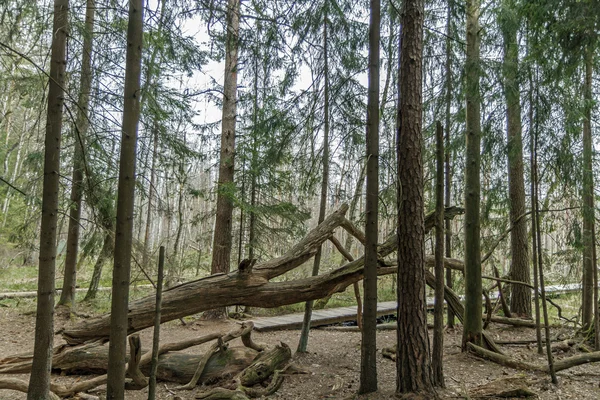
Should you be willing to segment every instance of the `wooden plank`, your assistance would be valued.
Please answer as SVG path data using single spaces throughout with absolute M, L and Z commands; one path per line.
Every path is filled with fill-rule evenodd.
M 356 320 L 357 316 L 357 311 L 356 306 L 347 306 L 313 311 L 311 321 L 311 327 L 315 327 Z M 279 330 L 300 329 L 302 325 L 304 313 L 295 313 L 286 315 L 271 317 L 261 317 L 253 319 L 256 331 L 272 331 Z M 553 285 L 546 288 L 546 293 L 557 294 L 575 292 L 581 289 L 581 284 L 568 284 L 564 285 Z M 379 302 L 377 308 L 377 315 L 379 316 L 396 314 L 397 304 L 395 301 Z M 434 305 L 433 298 L 427 298 L 427 306 L 430 310 Z M 497 298 L 497 293 L 490 293 L 490 297 L 493 299 Z

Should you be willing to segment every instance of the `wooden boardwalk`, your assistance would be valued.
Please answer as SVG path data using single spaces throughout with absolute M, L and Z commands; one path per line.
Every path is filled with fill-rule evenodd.
M 304 312 L 271 317 L 258 317 L 253 319 L 255 329 L 262 332 L 269 331 L 300 329 L 303 322 Z M 357 310 L 356 306 L 333 308 L 318 310 L 312 310 L 311 327 L 315 327 L 356 320 L 357 316 Z M 582 288 L 580 284 L 553 285 L 546 287 L 546 293 L 553 296 L 578 291 Z M 378 303 L 378 316 L 396 314 L 397 305 L 396 301 Z M 434 303 L 433 298 L 427 298 L 427 305 L 429 309 L 433 308 Z M 490 293 L 490 297 L 493 299 L 497 298 L 497 293 Z

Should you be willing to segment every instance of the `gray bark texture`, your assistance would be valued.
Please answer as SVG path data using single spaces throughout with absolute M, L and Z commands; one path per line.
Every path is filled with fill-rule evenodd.
M 52 31 L 52 46 L 45 141 L 44 173 L 40 235 L 39 265 L 36 321 L 32 370 L 27 397 L 28 400 L 46 400 L 51 398 L 50 391 L 50 379 L 54 331 L 54 300 L 58 211 L 59 199 L 60 155 L 66 60 L 66 47 L 68 32 L 68 20 L 69 4 L 68 0 L 54 0 L 54 15 Z

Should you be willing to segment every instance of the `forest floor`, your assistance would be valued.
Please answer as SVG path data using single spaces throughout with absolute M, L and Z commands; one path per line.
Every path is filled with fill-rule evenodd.
M 379 392 L 370 395 L 356 396 L 359 384 L 360 332 L 344 332 L 315 329 L 310 332 L 309 353 L 293 355 L 294 362 L 312 373 L 286 377 L 282 386 L 271 398 L 288 400 L 321 399 L 359 399 L 380 400 L 394 398 L 395 380 L 395 363 L 378 355 L 378 372 Z M 460 352 L 461 328 L 447 332 L 445 336 L 444 370 L 447 388 L 439 391 L 440 399 L 469 399 L 468 392 L 478 386 L 497 379 L 518 376 L 525 379 L 530 389 L 537 393 L 540 399 L 600 399 L 600 364 L 589 364 L 572 368 L 558 373 L 559 385 L 555 386 L 550 383 L 549 377 L 543 374 L 518 371 Z M 0 358 L 33 350 L 35 316 L 30 313 L 24 314 L 14 307 L 0 307 Z M 212 332 L 228 332 L 237 326 L 234 320 L 210 322 L 197 319 L 189 322 L 184 326 L 178 321 L 163 324 L 161 331 L 161 341 L 172 342 L 202 335 Z M 283 342 L 289 345 L 294 351 L 297 346 L 300 331 L 253 332 L 255 342 L 273 345 Z M 532 329 L 495 325 L 489 330 L 497 340 L 533 339 L 536 335 Z M 525 346 L 502 346 L 506 353 L 519 360 L 542 364 L 546 360 L 536 353 L 535 344 Z M 157 399 L 192 399 L 203 389 L 199 387 L 192 391 L 169 391 L 176 383 L 159 383 Z M 396 339 L 395 331 L 379 331 L 377 349 L 394 345 Z M 1 390 L 0 396 L 2 400 L 25 399 L 25 394 L 13 391 Z M 147 389 L 139 391 L 128 391 L 125 399 L 138 400 L 147 399 Z M 147 350 L 151 345 L 152 329 L 147 329 L 141 332 L 142 344 Z M 80 376 L 62 376 L 54 375 L 53 381 L 65 383 L 87 378 Z M 577 353 L 576 345 L 555 357 L 563 358 Z M 560 334 L 567 338 L 571 332 L 565 328 L 553 330 L 553 335 Z M 206 345 L 185 350 L 192 353 L 203 353 Z M 66 326 L 71 322 L 57 320 L 56 329 Z M 106 387 L 99 387 L 93 394 L 101 397 Z M 63 342 L 58 334 L 55 339 L 55 346 Z M 28 380 L 28 375 L 15 375 L 19 379 Z

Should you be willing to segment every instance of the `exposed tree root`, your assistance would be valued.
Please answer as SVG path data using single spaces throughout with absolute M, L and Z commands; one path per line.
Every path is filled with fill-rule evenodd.
M 28 389 L 28 383 L 20 379 L 14 378 L 4 377 L 0 376 L 0 389 L 14 390 L 22 392 L 27 393 Z M 50 398 L 53 400 L 60 400 L 59 396 L 52 392 L 50 392 Z

